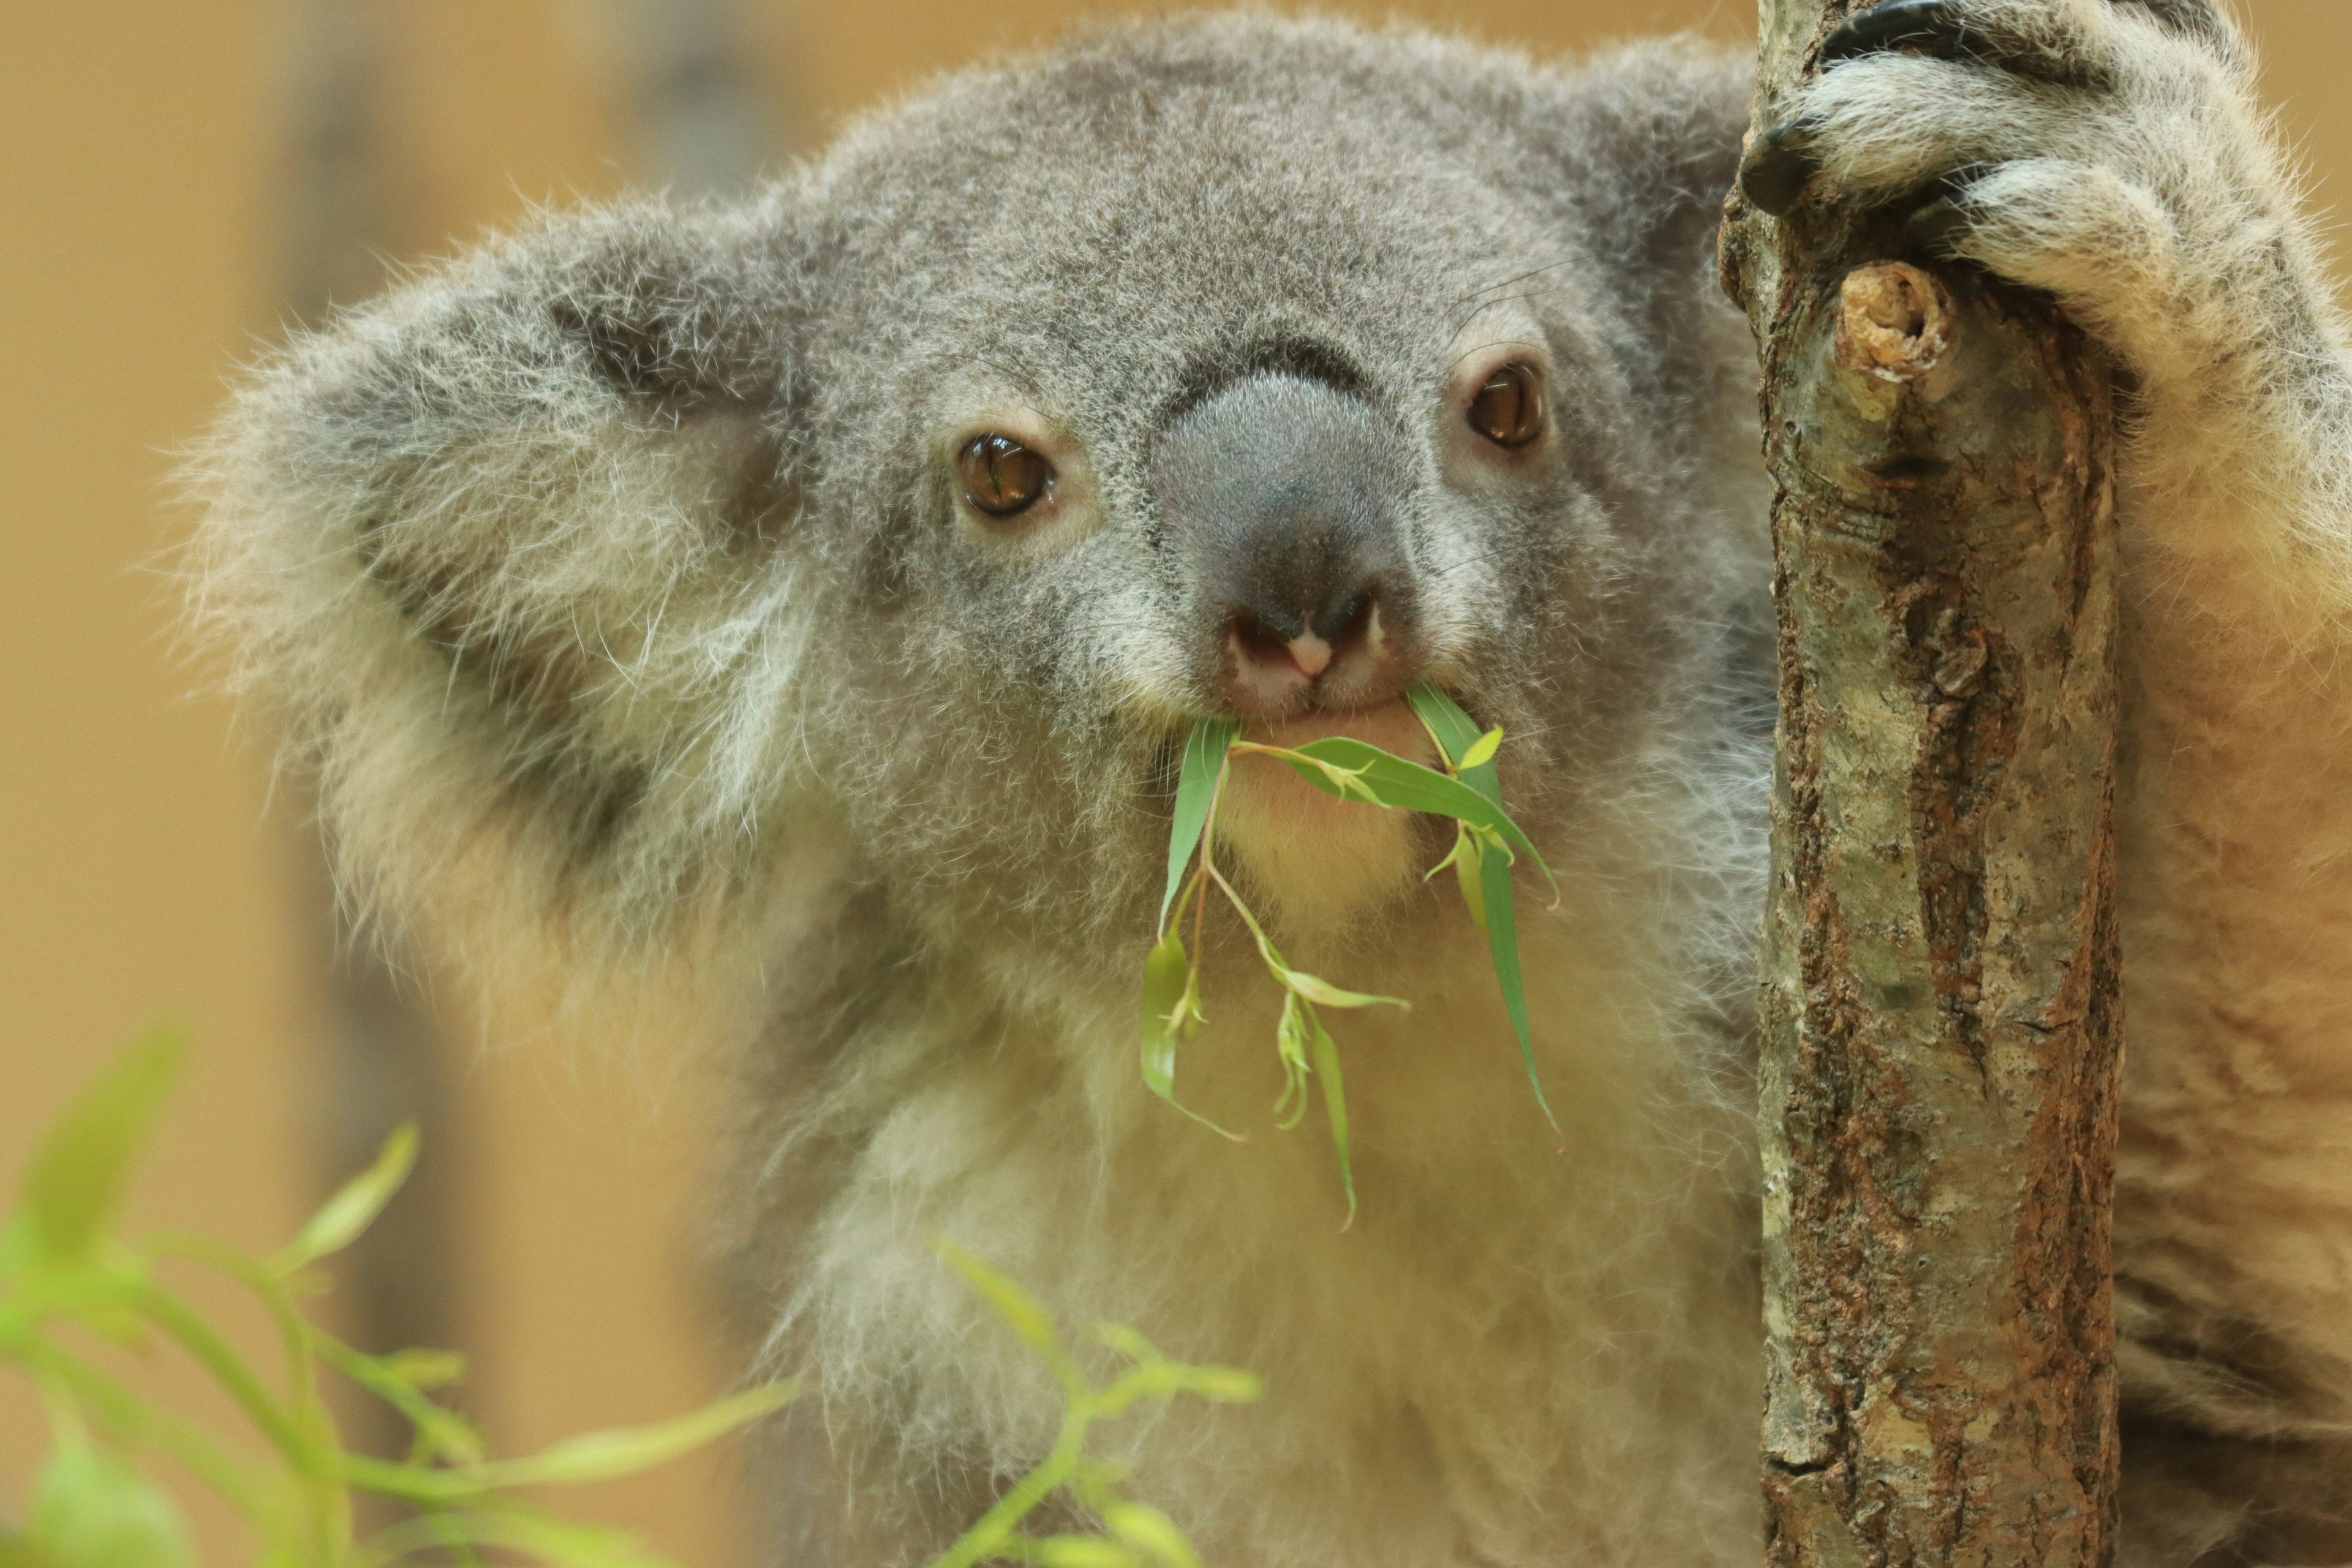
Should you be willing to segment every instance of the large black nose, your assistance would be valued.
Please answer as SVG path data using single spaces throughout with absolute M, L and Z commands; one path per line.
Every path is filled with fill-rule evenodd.
M 1400 522 L 1412 483 L 1401 438 L 1363 399 L 1320 381 L 1265 373 L 1243 380 L 1196 405 L 1170 425 L 1156 447 L 1153 479 L 1167 539 L 1190 566 L 1202 658 L 1223 695 L 1239 712 L 1273 715 L 1315 707 L 1355 709 L 1391 700 L 1417 674 L 1418 626 Z

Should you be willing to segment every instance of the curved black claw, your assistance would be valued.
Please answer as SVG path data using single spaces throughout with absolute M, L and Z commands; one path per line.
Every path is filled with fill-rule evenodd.
M 1819 59 L 1824 67 L 1869 54 L 1896 50 L 1913 50 L 1946 58 L 1974 58 L 1983 53 L 1985 41 L 1968 27 L 1960 8 L 1953 0 L 1893 0 L 1853 15 L 1830 32 L 1822 44 Z
M 1804 187 L 1820 170 L 1812 151 L 1821 121 L 1808 116 L 1784 123 L 1757 138 L 1739 171 L 1738 182 L 1742 195 L 1751 205 L 1775 216 L 1784 216 L 1794 206 Z
M 1969 229 L 1971 217 L 1962 199 L 1948 195 L 1919 208 L 1905 221 L 1904 244 L 1911 253 L 1933 259 L 1951 259 L 1958 254 L 1959 244 Z

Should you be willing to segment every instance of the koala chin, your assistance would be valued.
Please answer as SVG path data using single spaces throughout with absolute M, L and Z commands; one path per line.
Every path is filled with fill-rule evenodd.
M 635 202 L 540 218 L 297 339 L 247 378 L 204 456 L 195 603 L 315 770 L 344 879 L 379 916 L 504 994 L 544 963 L 596 1007 L 679 994 L 731 1061 L 733 1165 L 717 1193 L 719 1251 L 754 1365 L 814 1374 L 759 1480 L 781 1563 L 919 1563 L 1052 1447 L 1056 1391 L 931 1254 L 946 1235 L 1027 1282 L 1065 1322 L 1128 1321 L 1175 1355 L 1259 1370 L 1263 1405 L 1145 1412 L 1104 1435 L 1210 1562 L 1265 1568 L 1667 1568 L 1757 1560 L 1759 1363 L 1750 1001 L 1766 875 L 1773 643 L 1752 342 L 1714 284 L 1712 242 L 1726 192 L 1930 210 L 1918 247 L 2054 295 L 2124 372 L 2127 731 L 2117 810 L 2129 1056 L 2116 1215 L 2127 1563 L 2135 1566 L 2352 1561 L 2352 366 L 2342 320 L 2231 23 L 2200 0 L 1895 0 L 1849 23 L 1830 68 L 1741 169 L 1746 63 L 1677 41 L 1552 67 L 1420 34 L 1244 15 L 1121 26 L 938 83 L 739 205 Z M 1249 1141 L 1222 1142 L 1148 1093 L 1135 1068 L 1136 983 L 1160 899 L 1177 748 L 1203 714 L 1274 742 L 1342 732 L 1428 757 L 1402 693 L 1424 679 L 1504 731 L 1506 802 L 1559 877 L 1559 903 L 1518 908 L 1536 1051 L 1560 1134 L 1536 1115 L 1479 935 L 1430 868 L 1445 825 L 1328 801 L 1264 758 L 1236 763 L 1221 840 L 1285 948 L 1339 984 L 1413 1003 L 1340 1017 L 1361 1214 L 1347 1233 L 1328 1142 L 1270 1126 L 1276 997 L 1238 930 L 1205 927 L 1209 1024 L 1182 1055 L 1179 1093 Z

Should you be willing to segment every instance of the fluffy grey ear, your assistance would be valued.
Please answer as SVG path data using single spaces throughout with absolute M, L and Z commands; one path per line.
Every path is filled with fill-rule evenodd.
M 1567 173 L 1564 197 L 1578 211 L 1611 276 L 1648 296 L 1635 302 L 1668 326 L 1696 301 L 1715 305 L 1714 256 L 1723 204 L 1736 176 L 1753 79 L 1752 49 L 1735 50 L 1689 37 L 1652 40 L 1597 54 L 1578 73 L 1557 124 L 1559 167 Z
M 551 219 L 425 275 L 289 345 L 245 385 L 194 465 L 208 512 L 194 548 L 196 616 L 235 648 L 240 679 L 283 706 L 295 752 L 316 768 L 344 883 L 375 913 L 425 925 L 471 955 L 520 922 L 603 943 L 663 948 L 752 882 L 790 765 L 798 680 L 806 637 L 793 541 L 797 332 L 809 292 L 784 194 L 734 212 L 683 210 L 648 202 Z

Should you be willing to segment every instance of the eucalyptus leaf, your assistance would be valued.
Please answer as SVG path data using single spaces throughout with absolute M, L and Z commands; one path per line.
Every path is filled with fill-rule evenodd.
M 1532 1048 L 1531 1031 L 1525 1000 L 1509 864 L 1499 853 L 1483 854 L 1480 874 L 1480 896 L 1496 982 L 1521 1052 L 1532 1092 L 1547 1122 L 1557 1131 L 1558 1124 L 1541 1084 Z
M 1458 771 L 1465 772 L 1490 764 L 1497 754 L 1503 737 L 1503 731 L 1498 727 L 1486 732 L 1454 763 Z
M 1059 1372 L 1071 1363 L 1044 1308 L 1027 1291 L 979 1257 L 944 1239 L 934 1247 L 943 1262 L 955 1270 L 1015 1334 Z
M 1285 989 L 1284 1006 L 1276 1029 L 1277 1058 L 1285 1075 L 1284 1089 L 1272 1109 L 1281 1131 L 1290 1131 L 1304 1118 L 1307 1102 L 1306 1086 L 1311 1074 L 1304 1010 L 1296 991 Z
M 1482 848 L 1475 835 L 1465 828 L 1453 858 L 1465 901 L 1488 939 L 1496 976 L 1536 1100 L 1548 1123 L 1558 1131 L 1558 1123 L 1543 1089 L 1534 1058 L 1517 934 L 1510 868 L 1503 855 Z M 1499 781 L 1490 757 L 1475 764 L 1470 760 L 1483 741 L 1475 722 L 1449 697 L 1424 682 L 1408 689 L 1407 699 L 1444 754 L 1459 771 L 1462 781 L 1500 806 Z
M 492 1463 L 457 1473 L 480 1481 L 486 1490 L 540 1485 L 574 1485 L 632 1474 L 668 1462 L 770 1414 L 792 1401 L 798 1392 L 798 1383 L 789 1380 L 746 1391 L 677 1418 L 642 1426 L 583 1434 L 560 1441 L 534 1457 Z
M 1399 998 L 1349 991 L 1333 985 L 1315 975 L 1285 966 L 1278 969 L 1277 977 L 1289 991 L 1313 1004 L 1344 1009 L 1358 1009 L 1378 1005 L 1390 1005 L 1410 1012 L 1410 1004 Z
M 1171 932 L 1153 947 L 1145 963 L 1141 1001 L 1141 1049 L 1144 1081 L 1153 1093 L 1165 1100 L 1174 1102 L 1173 1078 L 1175 1057 L 1183 1021 L 1182 1014 L 1190 984 L 1190 962 L 1180 935 Z
M 1480 738 L 1479 727 L 1450 696 L 1423 681 L 1409 687 L 1405 695 L 1411 706 L 1464 782 L 1500 806 L 1499 779 L 1491 759 L 1473 766 L 1465 761 Z
M 269 1260 L 270 1270 L 283 1277 L 320 1258 L 342 1251 L 362 1235 L 404 1183 L 413 1167 L 418 1144 L 418 1129 L 414 1121 L 402 1123 L 388 1138 L 370 1168 L 345 1183 L 306 1223 L 294 1242 Z
M 1484 858 L 1476 836 L 1464 825 L 1457 824 L 1457 842 L 1446 859 L 1455 872 L 1458 889 L 1473 921 L 1478 930 L 1491 939 L 1492 928 L 1486 910 L 1483 885 Z
M 1158 1363 L 1170 1359 L 1138 1330 L 1125 1324 L 1103 1323 L 1095 1325 L 1091 1331 L 1094 1340 L 1139 1365 Z
M 1106 1500 L 1097 1510 L 1106 1528 L 1121 1542 L 1143 1551 L 1167 1568 L 1201 1568 L 1189 1542 L 1165 1514 L 1147 1505 L 1126 1500 Z
M 133 1159 L 156 1112 L 175 1079 L 185 1050 L 175 1034 L 156 1030 L 136 1042 L 100 1079 L 75 1099 L 45 1137 L 26 1174 L 22 1197 L 43 1253 L 56 1258 L 78 1258 L 88 1252 L 116 1209 Z
M 1168 918 L 1205 829 L 1226 754 L 1239 732 L 1239 725 L 1232 720 L 1205 718 L 1196 720 L 1188 733 L 1180 771 L 1170 843 L 1166 884 L 1158 928 L 1165 931 Z
M 1189 1365 L 1181 1368 L 1181 1387 L 1184 1392 L 1218 1403 L 1251 1403 L 1260 1399 L 1264 1391 L 1263 1381 L 1255 1373 L 1238 1368 L 1213 1365 Z
M 1023 1561 L 1040 1564 L 1044 1568 L 1142 1568 L 1133 1549 L 1118 1542 L 1101 1537 L 1071 1534 L 1039 1538 L 1016 1537 L 1009 1545 L 1012 1553 Z
M 423 1454 L 460 1466 L 478 1465 L 487 1458 L 487 1447 L 479 1433 L 459 1415 L 430 1398 L 408 1373 L 414 1369 L 397 1357 L 373 1357 L 355 1350 L 315 1329 L 310 1335 L 310 1344 L 321 1361 L 390 1405 L 411 1422 Z
M 53 1453 L 34 1485 L 24 1541 L 41 1568 L 194 1568 L 194 1554 L 179 1511 L 168 1495 L 126 1458 L 84 1444 L 62 1445 Z
M 467 1360 L 457 1352 L 412 1347 L 373 1359 L 381 1370 L 414 1389 L 425 1390 L 450 1384 L 463 1379 Z
M 363 1542 L 355 1561 L 362 1564 L 387 1564 L 413 1561 L 426 1552 L 436 1552 L 429 1562 L 477 1563 L 472 1554 L 448 1558 L 435 1549 L 462 1550 L 480 1546 L 527 1553 L 534 1561 L 564 1568 L 678 1568 L 672 1559 L 648 1550 L 635 1536 L 616 1528 L 555 1520 L 531 1509 L 509 1506 L 475 1511 L 436 1511 L 392 1526 Z
M 1295 749 L 1302 759 L 1346 771 L 1381 805 L 1450 816 L 1495 832 L 1516 849 L 1543 865 L 1530 840 L 1493 799 L 1462 780 L 1398 757 L 1352 737 L 1330 736 L 1305 743 Z M 1345 797 L 1345 792 L 1329 782 L 1322 768 L 1285 758 L 1303 779 L 1326 793 Z
M 1358 1207 L 1349 1152 L 1349 1129 L 1341 1070 L 1335 1043 L 1318 1019 L 1309 1016 L 1312 1026 L 1312 1060 L 1321 1087 L 1333 1142 L 1337 1152 L 1349 1209 L 1343 1229 L 1352 1225 Z

